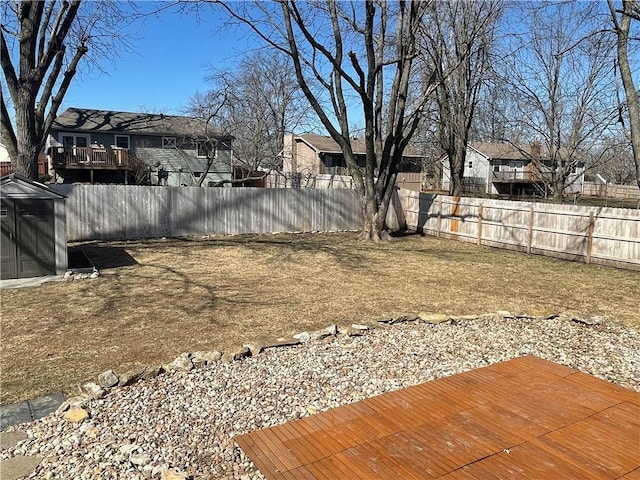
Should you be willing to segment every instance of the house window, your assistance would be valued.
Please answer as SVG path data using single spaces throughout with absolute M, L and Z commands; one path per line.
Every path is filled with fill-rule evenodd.
M 471 161 L 468 162 L 468 167 L 469 169 L 473 168 L 473 162 Z
M 162 142 L 162 147 L 165 148 L 175 148 L 176 146 L 176 138 L 174 137 L 163 137 Z
M 207 140 L 208 141 L 200 141 L 196 142 L 197 154 L 198 158 L 210 158 L 212 155 L 212 158 L 217 158 L 217 149 L 215 143 Z
M 60 135 L 60 141 L 64 147 L 88 147 L 90 142 L 90 136 L 82 134 L 72 134 L 74 133 L 64 134 L 64 133 Z
M 130 140 L 129 136 L 125 135 L 115 135 L 115 145 L 117 148 L 121 148 L 129 150 L 130 148 Z
M 493 171 L 496 172 L 500 172 L 500 165 L 497 164 L 493 166 Z

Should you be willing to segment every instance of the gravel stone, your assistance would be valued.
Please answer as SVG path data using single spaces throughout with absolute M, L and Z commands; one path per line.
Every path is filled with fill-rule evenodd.
M 339 335 L 329 343 L 312 340 L 294 347 L 267 349 L 259 355 L 227 363 L 216 361 L 190 371 L 177 370 L 108 392 L 105 397 L 86 403 L 91 422 L 71 423 L 54 414 L 19 427 L 28 438 L 0 452 L 0 460 L 27 455 L 43 457 L 32 478 L 115 479 L 257 479 L 264 478 L 234 441 L 234 437 L 258 429 L 276 425 L 376 395 L 525 355 L 533 355 L 565 365 L 640 392 L 640 333 L 637 329 L 606 322 L 587 324 L 560 315 L 546 318 L 535 318 L 488 314 L 476 319 L 458 318 L 454 321 L 434 324 L 406 317 L 404 323 L 382 325 L 359 336 Z

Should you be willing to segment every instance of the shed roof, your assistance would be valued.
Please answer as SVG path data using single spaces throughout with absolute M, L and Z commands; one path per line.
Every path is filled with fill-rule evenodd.
M 320 153 L 342 154 L 342 151 L 339 145 L 331 137 L 314 134 L 305 134 L 301 135 L 296 135 L 294 139 L 302 140 Z M 357 138 L 351 140 L 351 144 L 354 154 L 363 155 L 366 153 L 365 139 Z M 402 155 L 405 157 L 423 157 L 424 155 L 415 149 L 406 148 Z
M 0 178 L 0 197 L 4 199 L 15 198 L 51 199 L 56 200 L 65 199 L 67 197 L 52 190 L 44 184 L 31 180 L 21 175 L 13 173 Z
M 51 129 L 86 132 L 103 132 L 144 135 L 198 137 L 231 137 L 228 135 L 222 135 L 211 126 L 201 120 L 192 117 L 157 114 L 124 112 L 74 108 L 69 108 L 56 118 Z

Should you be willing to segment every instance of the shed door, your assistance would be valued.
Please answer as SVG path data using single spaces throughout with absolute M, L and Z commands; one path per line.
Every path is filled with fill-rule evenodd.
M 54 206 L 52 200 L 18 199 L 3 200 L 0 211 L 2 224 L 1 233 L 1 278 L 27 278 L 55 274 L 55 249 Z

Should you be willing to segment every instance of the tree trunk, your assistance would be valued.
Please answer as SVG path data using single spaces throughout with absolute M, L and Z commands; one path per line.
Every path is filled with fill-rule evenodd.
M 381 200 L 378 201 L 374 192 L 368 192 L 362 196 L 361 208 L 363 219 L 363 226 L 359 236 L 362 240 L 370 240 L 376 242 L 388 240 L 391 237 L 386 224 L 386 218 L 391 198 L 391 194 L 394 187 L 389 185 L 387 194 L 383 195 Z
M 376 203 L 375 199 L 365 201 L 362 205 L 363 223 L 362 230 L 359 237 L 364 240 L 371 240 L 375 242 L 381 241 L 387 238 L 388 234 L 384 229 L 384 220 L 381 213 Z
M 610 3 L 613 17 L 617 27 L 617 55 L 620 72 L 627 100 L 627 104 L 629 115 L 632 150 L 636 169 L 636 178 L 638 186 L 640 187 L 640 103 L 637 91 L 633 80 L 633 76 L 628 56 L 628 45 L 632 16 L 632 5 L 631 1 L 623 0 L 623 11 L 621 20 L 618 24 L 615 19 L 615 11 Z
M 35 109 L 35 102 L 32 98 L 28 98 L 23 101 L 24 105 L 18 105 L 15 110 L 16 114 L 16 123 L 19 127 L 16 132 L 17 152 L 17 156 L 15 160 L 15 172 L 29 179 L 34 180 L 38 180 L 38 159 L 41 149 L 36 132 L 35 117 L 33 113 Z
M 553 178 L 552 183 L 553 192 L 552 199 L 554 203 L 562 203 L 564 190 L 564 175 L 556 173 Z
M 448 153 L 451 176 L 449 190 L 449 194 L 453 196 L 460 196 L 463 192 L 464 165 L 466 154 L 464 143 L 460 144 L 457 140 L 453 140 L 452 147 Z
M 462 181 L 461 177 L 453 172 L 451 176 L 449 191 L 449 195 L 454 196 L 461 196 L 463 189 Z

